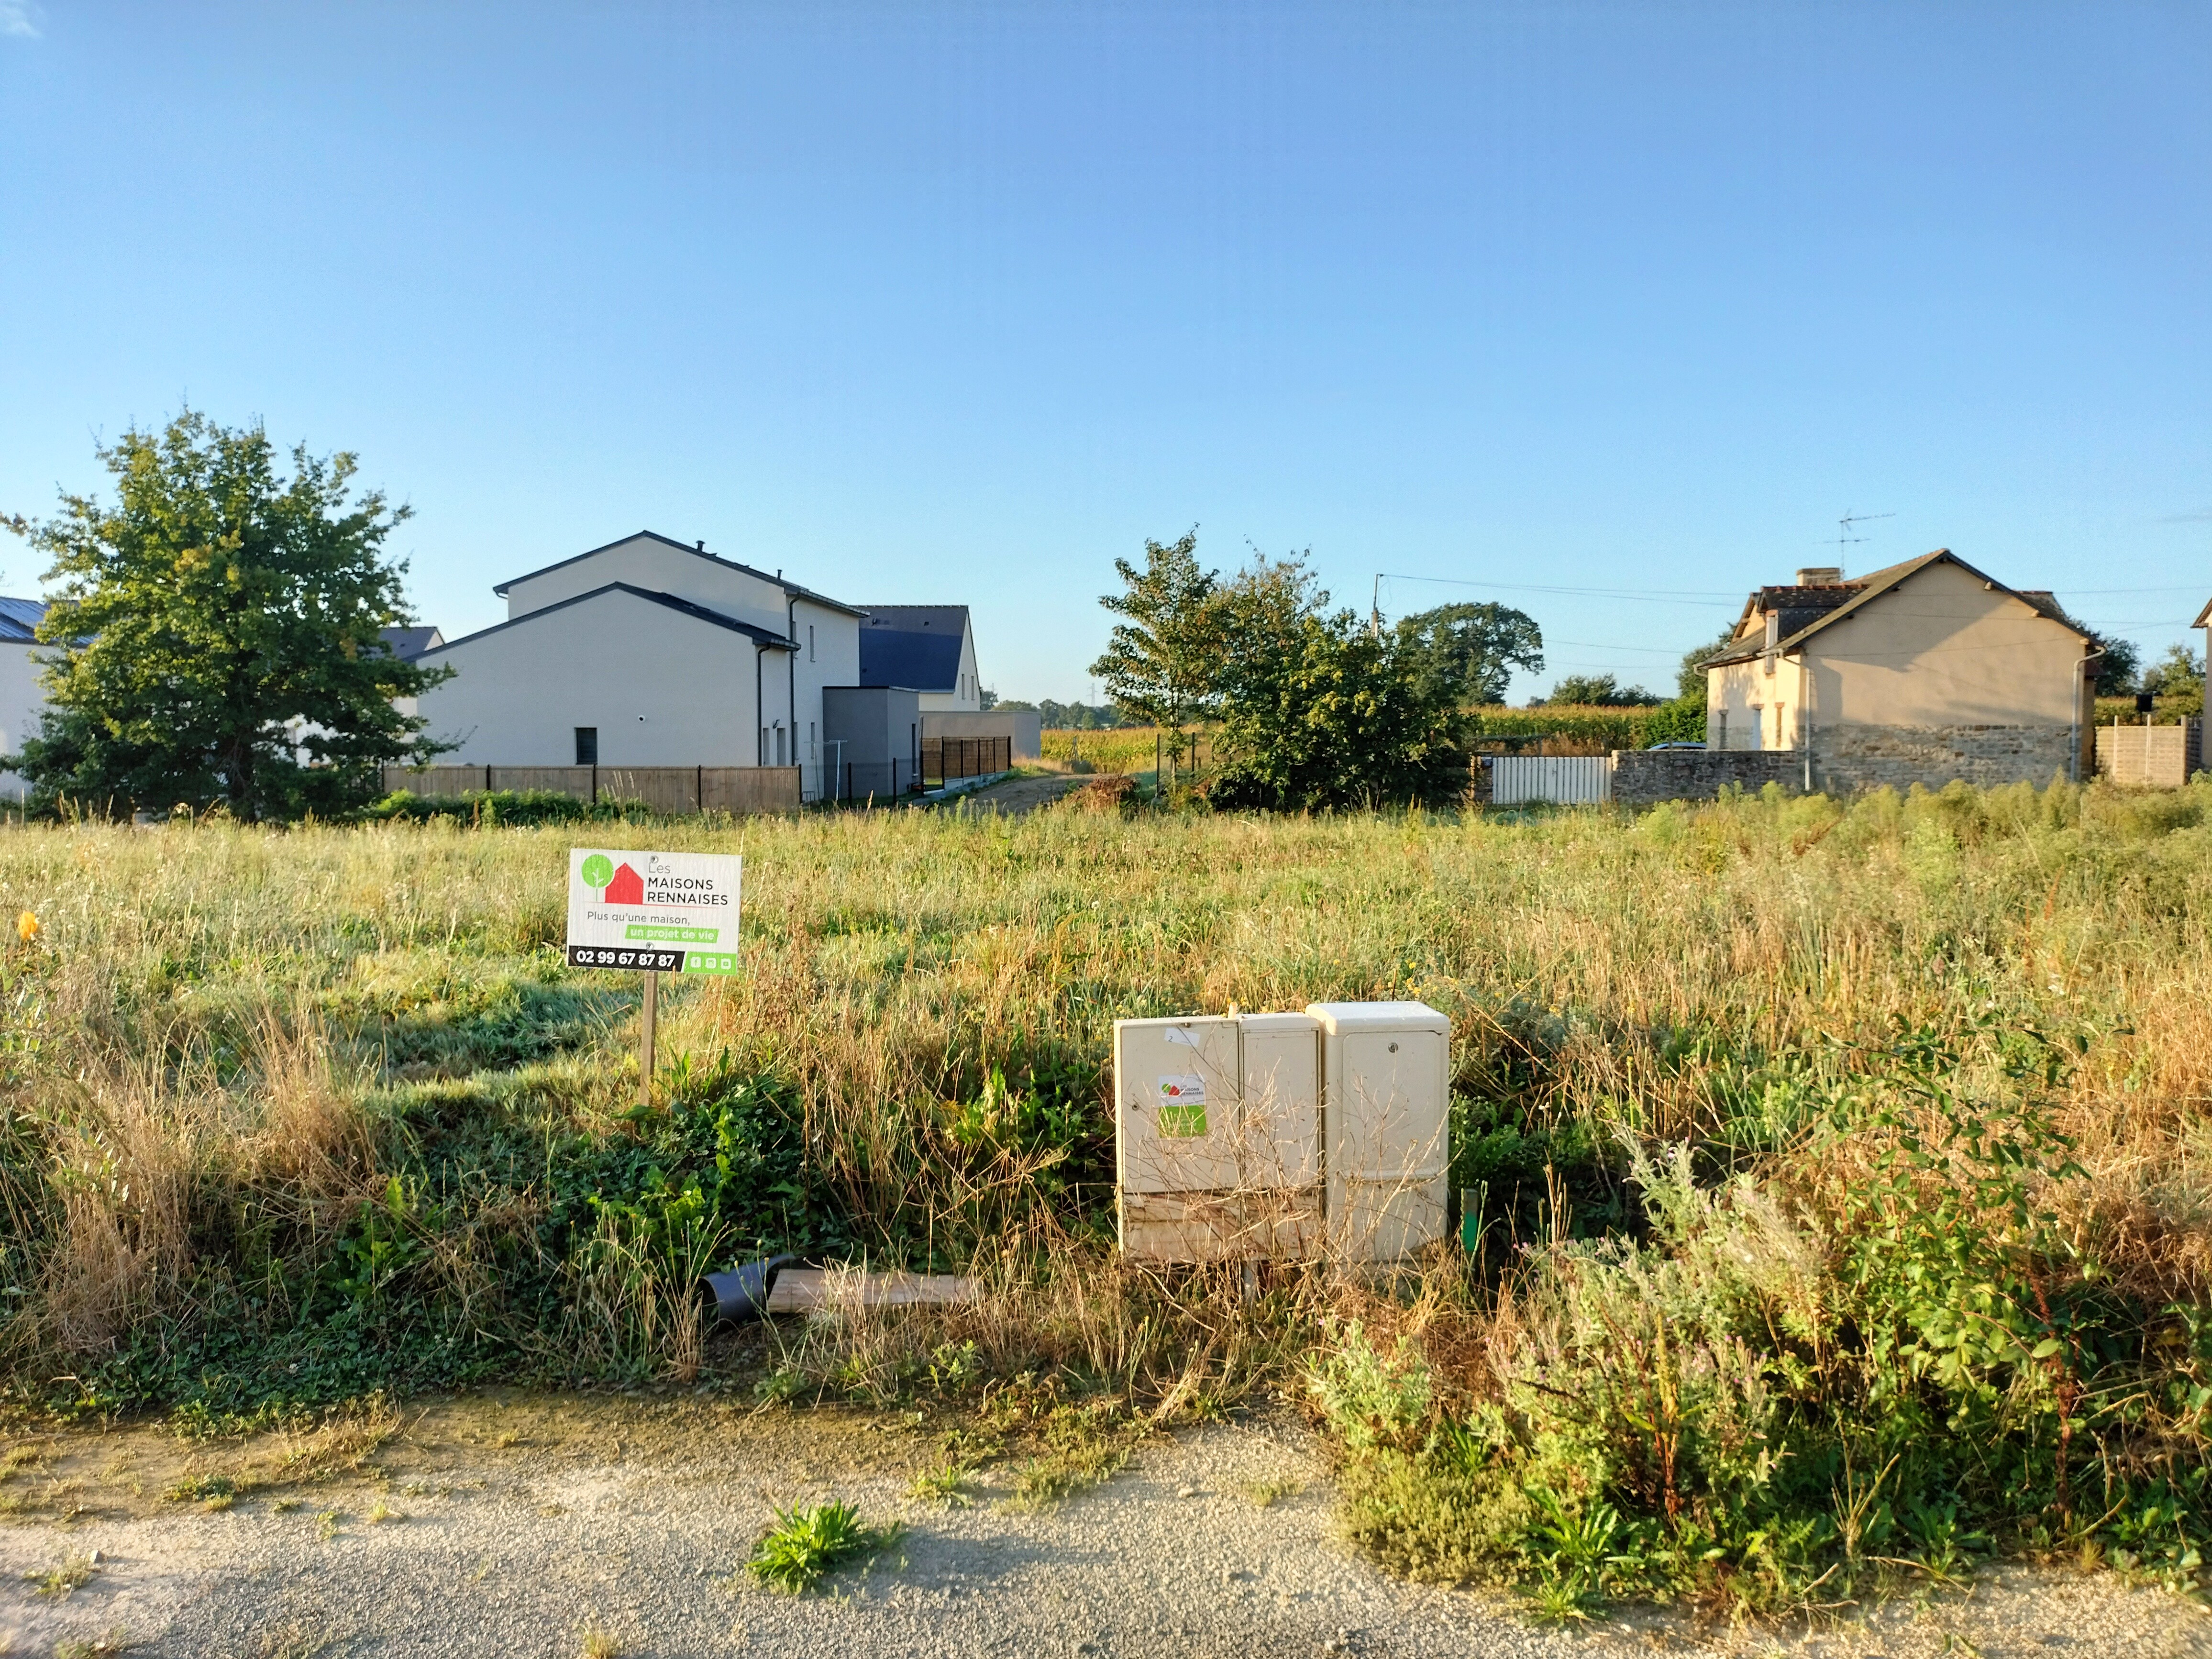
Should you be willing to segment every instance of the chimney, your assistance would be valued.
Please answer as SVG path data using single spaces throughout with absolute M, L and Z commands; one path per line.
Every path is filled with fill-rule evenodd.
M 1796 573 L 1796 585 L 1802 587 L 1826 587 L 1841 586 L 1843 581 L 1843 572 L 1841 567 L 1814 567 L 1800 568 Z
M 704 551 L 704 545 L 703 539 L 699 539 L 695 544 L 696 550 L 702 552 Z

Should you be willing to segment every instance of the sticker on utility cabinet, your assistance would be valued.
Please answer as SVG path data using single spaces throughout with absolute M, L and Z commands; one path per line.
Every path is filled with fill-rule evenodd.
M 1207 1131 L 1206 1111 L 1206 1086 L 1202 1077 L 1193 1074 L 1166 1074 L 1158 1079 L 1158 1100 L 1159 1107 L 1158 1133 L 1164 1137 L 1188 1138 L 1205 1135 Z

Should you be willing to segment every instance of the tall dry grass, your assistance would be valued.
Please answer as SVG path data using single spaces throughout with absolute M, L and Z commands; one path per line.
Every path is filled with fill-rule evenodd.
M 1419 996 L 1454 1016 L 1455 1091 L 1533 1133 L 1583 1122 L 1595 1138 L 1790 1139 L 1815 1107 L 1774 1082 L 1772 1056 L 1863 1042 L 1987 1007 L 2081 1044 L 2066 1109 L 2096 1182 L 2091 1225 L 2158 1283 L 2202 1294 L 2212 1175 L 2201 1117 L 2212 1088 L 2211 790 L 2154 798 L 2061 786 L 1857 801 L 1745 799 L 1646 812 L 1263 818 L 1044 813 L 1017 822 L 956 811 L 628 826 L 625 845 L 745 854 L 744 975 L 669 986 L 661 1016 L 663 1060 L 725 1054 L 793 1091 L 811 1162 L 867 1237 L 921 1239 L 946 1214 L 1020 1218 L 1021 1183 L 988 1184 L 989 1156 L 1019 1157 L 1075 1219 L 1104 1216 L 1103 1080 L 1114 1018 L 1334 999 Z M 558 963 L 568 830 L 471 830 L 440 823 L 296 829 L 32 827 L 0 831 L 0 906 L 36 913 L 42 932 L 0 962 L 7 1115 L 0 1132 L 9 1353 L 98 1357 L 222 1294 L 288 1309 L 307 1280 L 281 1268 L 327 1255 L 407 1171 L 407 1226 L 447 1293 L 550 1331 L 544 1310 L 500 1304 L 501 1277 L 538 1245 L 556 1172 L 474 1174 L 440 1158 L 459 1139 L 608 1146 L 630 1137 L 635 987 Z M 1079 1110 L 1074 1144 L 978 1146 L 951 1131 L 997 1072 L 1010 1090 Z M 635 1353 L 611 1311 L 576 1351 Z M 688 1364 L 694 1337 L 656 1315 L 655 1352 Z M 617 1276 L 575 1291 L 570 1310 L 620 1301 Z

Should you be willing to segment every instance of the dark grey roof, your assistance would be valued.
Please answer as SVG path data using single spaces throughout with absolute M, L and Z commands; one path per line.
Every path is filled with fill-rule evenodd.
M 443 641 L 439 629 L 434 626 L 393 626 L 382 629 L 380 633 L 386 648 L 403 661 L 410 661 Z
M 1851 616 L 1917 572 L 1938 562 L 1949 563 L 1983 580 L 1990 589 L 2011 595 L 2087 642 L 2091 638 L 2087 629 L 2066 614 L 2049 592 L 2014 590 L 1998 582 L 1946 549 L 1941 550 L 1852 579 L 1832 588 L 1778 587 L 1762 589 L 1751 595 L 1743 615 L 1745 620 L 1769 607 L 1778 611 L 1782 618 L 1775 650 L 1784 654 L 1814 634 Z M 1754 660 L 1768 650 L 1763 632 L 1747 636 L 1704 662 L 1706 668 Z M 1806 604 L 1811 595 L 1827 595 L 1844 592 L 1841 604 Z M 1780 602 L 1770 605 L 1763 601 L 1770 594 Z
M 34 639 L 36 628 L 48 608 L 44 602 L 33 599 L 0 597 L 0 641 L 27 641 Z
M 643 530 L 496 585 L 493 592 L 504 598 L 514 585 L 527 581 L 641 538 L 750 575 L 813 603 L 858 617 L 866 613 L 779 576 L 708 552 L 702 546 L 684 544 L 648 530 Z
M 509 629 L 526 626 L 541 617 L 614 592 L 627 594 L 747 636 L 763 647 L 786 650 L 797 649 L 793 641 L 692 602 L 667 594 L 617 581 L 561 601 L 428 649 L 423 655 L 434 655 Z
M 933 693 L 951 693 L 957 690 L 962 647 L 968 628 L 968 608 L 963 605 L 885 605 L 867 607 L 860 631 L 860 679 L 864 685 L 907 687 Z

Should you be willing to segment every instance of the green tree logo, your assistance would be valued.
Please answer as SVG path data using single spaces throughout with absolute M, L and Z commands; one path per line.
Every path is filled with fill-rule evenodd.
M 611 860 L 602 854 L 592 854 L 586 857 L 581 865 L 580 874 L 587 886 L 595 890 L 604 890 L 614 875 L 614 867 Z

